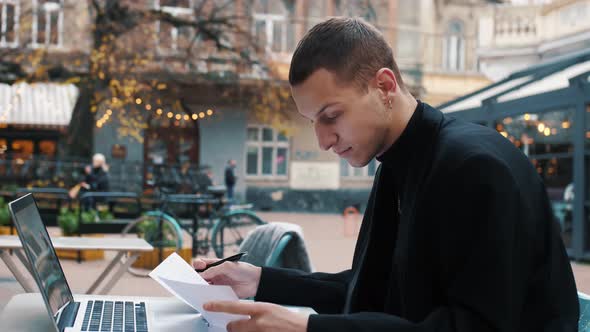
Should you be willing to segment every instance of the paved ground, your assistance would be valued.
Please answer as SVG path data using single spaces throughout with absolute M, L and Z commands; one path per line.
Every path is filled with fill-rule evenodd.
M 329 272 L 337 272 L 350 267 L 356 239 L 352 237 L 344 237 L 343 232 L 343 224 L 341 215 L 325 214 L 314 214 L 260 213 L 263 219 L 270 221 L 284 221 L 299 224 L 304 230 L 305 239 L 315 270 Z M 78 264 L 74 261 L 62 260 L 62 265 L 71 287 L 74 292 L 84 292 L 109 260 L 103 260 Z M 126 273 L 110 294 L 127 295 L 168 296 L 167 292 L 149 278 L 139 278 Z M 14 279 L 4 264 L 0 260 L 0 310 L 14 294 L 22 293 L 23 289 Z M 572 265 L 579 290 L 590 294 L 590 265 L 573 263 Z

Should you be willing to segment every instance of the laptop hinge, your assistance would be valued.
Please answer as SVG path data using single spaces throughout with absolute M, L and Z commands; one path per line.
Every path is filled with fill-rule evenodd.
M 58 331 L 62 332 L 68 327 L 73 327 L 74 325 L 77 314 L 80 304 L 79 302 L 69 302 L 68 304 L 61 313 L 60 318 L 58 324 Z

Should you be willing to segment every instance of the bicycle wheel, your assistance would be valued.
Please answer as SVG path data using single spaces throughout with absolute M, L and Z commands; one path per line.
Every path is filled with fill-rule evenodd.
M 225 213 L 220 219 L 215 222 L 211 232 L 211 246 L 218 259 L 237 252 L 241 244 L 249 231 L 253 230 L 257 225 L 267 224 L 262 220 L 253 212 L 244 210 L 236 210 Z
M 154 252 L 143 255 L 149 257 L 135 263 L 128 268 L 128 271 L 135 276 L 147 277 L 150 272 L 164 259 L 173 252 L 180 252 L 182 245 L 182 230 L 176 221 L 168 215 L 157 211 L 153 211 L 146 214 L 127 224 L 120 234 L 123 236 L 130 233 L 134 233 L 143 238 L 154 247 Z

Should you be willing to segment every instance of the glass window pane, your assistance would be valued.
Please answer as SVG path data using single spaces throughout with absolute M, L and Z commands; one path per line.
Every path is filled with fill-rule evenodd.
M 346 159 L 340 159 L 340 164 L 341 176 L 345 177 L 349 176 L 349 165 Z
M 568 111 L 555 111 L 539 114 L 525 114 L 514 117 L 508 117 L 497 121 L 495 125 L 497 130 L 519 148 L 527 155 L 531 157 L 538 155 L 554 153 L 573 153 L 572 135 L 573 133 L 572 124 L 573 126 L 572 112 Z
M 247 140 L 250 141 L 258 141 L 259 139 L 259 129 L 257 128 L 248 128 L 247 131 Z
M 40 154 L 51 157 L 55 156 L 56 150 L 56 142 L 54 141 L 44 140 L 40 142 L 39 143 L 39 150 Z
M 284 21 L 275 21 L 273 22 L 272 41 L 273 39 L 272 46 L 272 51 L 275 52 L 281 52 L 283 51 L 282 42 L 282 37 L 283 31 Z
M 247 174 L 252 175 L 257 175 L 258 173 L 258 148 L 256 147 L 248 147 L 247 150 L 247 165 L 246 170 Z
M 9 42 L 14 42 L 16 38 L 16 15 L 15 6 L 13 5 L 5 4 L 6 10 L 6 41 Z M 3 10 L 2 5 L 0 5 L 0 11 Z
M 2 138 L 0 138 L 0 154 L 4 154 L 7 151 L 8 147 L 8 143 L 6 139 Z
M 287 151 L 289 151 L 285 148 L 278 148 L 277 151 L 277 157 L 276 161 L 277 167 L 277 175 L 286 175 L 287 173 Z
M 271 128 L 263 128 L 262 138 L 265 142 L 269 141 L 273 141 L 273 129 Z
M 283 133 L 278 133 L 278 135 L 277 140 L 280 141 L 288 141 L 287 135 L 286 137 Z
M 262 174 L 265 175 L 272 175 L 272 160 L 273 148 L 271 147 L 264 147 L 262 153 Z
M 255 23 L 255 37 L 258 44 L 261 47 L 266 45 L 266 21 L 264 20 L 257 20 Z
M 190 0 L 160 0 L 160 6 L 180 7 L 184 7 L 186 8 L 190 7 Z
M 376 172 L 377 166 L 377 162 L 374 158 L 368 165 L 368 175 L 370 176 L 374 176 Z
M 34 150 L 34 145 L 33 141 L 29 140 L 15 140 L 13 141 L 12 142 L 12 151 L 14 154 L 15 158 L 28 158 L 32 157 Z
M 50 25 L 49 29 L 50 29 L 49 43 L 54 45 L 58 45 L 59 40 L 58 39 L 59 32 L 58 25 L 59 12 L 57 11 L 54 11 L 50 12 Z
M 360 177 L 364 175 L 363 172 L 364 174 L 364 168 L 360 168 L 357 167 L 353 168 L 353 175 L 356 177 Z

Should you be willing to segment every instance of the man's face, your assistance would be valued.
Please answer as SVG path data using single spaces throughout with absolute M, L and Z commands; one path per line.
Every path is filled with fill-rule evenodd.
M 300 114 L 306 118 L 311 120 L 314 127 L 319 146 L 324 150 L 332 149 L 334 153 L 347 160 L 351 166 L 360 167 L 367 165 L 384 147 L 386 134 L 388 129 L 387 111 L 377 89 L 369 85 L 368 92 L 362 91 L 352 83 L 337 82 L 337 76 L 324 69 L 318 69 L 306 81 L 292 88 L 292 94 Z
M 102 160 L 100 158 L 94 157 L 92 161 L 92 164 L 93 168 L 98 168 L 102 166 Z

